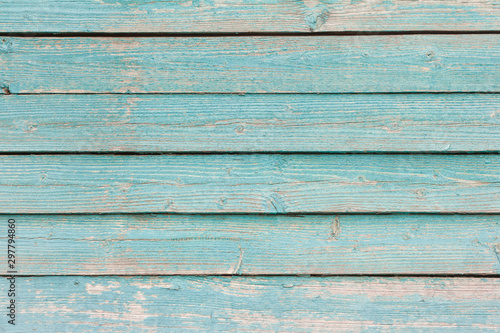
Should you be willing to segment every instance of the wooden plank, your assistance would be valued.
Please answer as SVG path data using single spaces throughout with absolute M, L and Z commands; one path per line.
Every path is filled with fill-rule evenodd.
M 135 152 L 368 152 L 487 152 L 500 151 L 500 96 L 495 94 L 411 94 L 351 95 L 347 94 L 299 95 L 278 94 L 274 95 L 58 95 L 12 95 L 0 97 L 0 150 L 6 152 L 107 152 L 112 151 Z
M 500 268 L 500 216 L 496 215 L 319 215 L 293 216 L 273 215 L 126 215 L 42 215 L 0 216 L 2 234 L 7 235 L 7 219 L 14 218 L 16 222 L 17 273 L 25 275 L 206 275 L 237 274 L 241 275 L 344 274 L 500 274 Z M 6 251 L 0 251 L 0 262 L 7 262 Z M 7 242 L 4 236 L 0 242 Z
M 230 277 L 16 277 L 16 287 L 19 296 L 16 301 L 17 316 L 15 328 L 17 332 L 37 331 L 42 327 L 57 327 L 57 331 L 72 332 L 205 332 L 326 332 L 393 331 L 417 332 L 496 332 L 500 331 L 500 279 L 460 278 L 392 278 L 366 277 L 266 277 L 254 278 Z M 0 298 L 1 304 L 8 304 L 6 283 L 2 283 Z M 0 323 L 2 328 L 12 330 L 5 317 Z
M 453 30 L 470 31 L 499 30 L 500 4 L 493 0 L 477 0 L 464 2 L 428 0 L 415 2 L 415 1 L 378 0 L 372 1 L 266 1 L 260 0 L 168 1 L 164 0 L 151 2 L 124 0 L 112 1 L 87 0 L 77 2 L 69 0 L 20 0 L 16 1 L 2 0 L 0 4 L 0 32 L 164 32 L 168 33 L 211 32 L 300 32 L 385 31 L 410 31 L 415 30 L 436 31 Z
M 104 213 L 131 212 L 248 213 L 298 213 L 367 212 L 500 213 L 500 155 L 365 155 L 361 154 L 341 155 L 272 155 L 254 154 L 249 155 L 33 155 L 0 156 L 0 208 L 2 213 Z
M 500 80 L 500 35 L 404 35 L 382 36 L 309 36 L 295 37 L 155 38 L 3 38 L 0 55 L 0 66 L 3 70 L 0 85 L 5 93 L 219 93 L 285 93 L 412 92 L 498 92 Z

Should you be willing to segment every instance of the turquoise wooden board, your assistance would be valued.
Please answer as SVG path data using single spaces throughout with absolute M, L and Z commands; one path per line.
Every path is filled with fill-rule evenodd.
M 500 96 L 495 94 L 391 94 L 369 95 L 332 94 L 312 95 L 275 94 L 271 95 L 25 95 L 12 95 L 0 97 L 0 150 L 6 152 L 272 152 L 495 152 L 500 151 Z
M 498 332 L 500 328 L 500 279 L 462 278 L 390 278 L 368 277 L 259 277 L 255 278 L 227 277 L 17 277 L 16 282 L 20 291 L 17 305 L 20 311 L 15 329 L 19 332 L 37 331 L 58 332 L 235 332 L 365 332 Z M 2 282 L 0 298 L 2 305 L 6 302 L 6 284 Z M 1 327 L 6 328 L 6 323 L 2 320 Z
M 263 215 L 127 215 L 30 215 L 0 216 L 0 222 L 15 218 L 17 225 L 17 238 L 18 258 L 16 270 L 22 275 L 217 275 L 223 274 L 244 275 L 347 274 L 500 274 L 500 215 L 307 215 L 303 216 Z M 0 225 L 1 235 L 7 235 L 7 223 Z M 6 251 L 0 251 L 0 262 L 7 262 Z
M 0 5 L 0 32 L 157 32 L 178 33 L 201 32 L 320 32 L 332 31 L 336 32 L 349 31 L 410 31 L 414 30 L 437 31 L 478 31 L 499 30 L 500 4 L 493 0 L 477 0 L 464 2 L 450 1 L 374 1 L 267 1 L 259 0 L 169 1 L 165 0 L 152 2 L 125 0 L 88 0 L 84 1 L 56 0 L 1 0 Z
M 414 92 L 498 92 L 500 80 L 500 35 L 486 34 L 482 35 L 403 35 L 381 36 L 341 36 L 185 38 L 3 38 L 0 48 L 0 68 L 3 68 L 0 84 L 4 93 L 140 93 L 285 93 Z
M 500 213 L 500 155 L 393 155 L 332 154 L 266 155 L 262 154 L 220 155 L 204 155 L 9 155 L 0 156 L 0 208 L 2 213 L 115 213 L 120 212 L 137 213 L 142 212 L 237 213 L 302 213 L 363 212 Z

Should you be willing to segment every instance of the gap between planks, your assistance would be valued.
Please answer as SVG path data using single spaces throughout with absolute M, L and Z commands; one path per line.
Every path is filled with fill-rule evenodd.
M 89 277 L 108 278 L 119 277 L 123 278 L 146 277 L 183 277 L 187 278 L 192 277 L 217 277 L 236 278 L 240 277 L 259 278 L 287 277 L 294 278 L 326 278 L 324 279 L 333 278 L 409 278 L 418 279 L 439 278 L 460 279 L 458 278 L 477 279 L 500 279 L 500 274 L 484 274 L 480 273 L 476 274 L 304 274 L 230 274 L 192 274 L 188 275 L 182 274 L 157 274 L 153 273 L 143 274 L 67 274 L 60 275 L 52 274 L 5 274 L 1 273 L 0 277 L 4 278 L 13 276 L 23 278 L 61 277 Z
M 99 32 L 99 33 L 85 32 L 0 32 L 0 37 L 32 38 L 36 37 L 43 38 L 47 37 L 68 38 L 77 37 L 86 38 L 90 37 L 129 38 L 158 38 L 201 37 L 301 37 L 324 36 L 383 36 L 416 35 L 473 35 L 496 34 L 500 34 L 500 30 L 485 30 L 479 31 L 457 30 L 416 30 L 414 31 L 355 31 L 333 32 L 271 32 L 231 33 L 157 33 L 153 32 L 147 33 L 113 33 Z

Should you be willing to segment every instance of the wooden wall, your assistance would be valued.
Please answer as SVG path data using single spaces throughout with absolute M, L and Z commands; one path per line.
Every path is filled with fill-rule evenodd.
M 2 276 L 8 277 L 8 219 L 16 220 L 16 327 L 7 323 L 8 279 L 0 283 L 0 329 L 9 332 L 382 332 L 500 332 L 500 9 L 496 0 L 347 1 L 209 0 L 176 1 L 102 0 L 0 0 L 0 231 Z

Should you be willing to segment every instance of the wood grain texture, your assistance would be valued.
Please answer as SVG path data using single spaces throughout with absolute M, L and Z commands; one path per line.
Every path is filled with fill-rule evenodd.
M 0 48 L 0 66 L 3 70 L 0 83 L 4 93 L 189 93 L 285 93 L 414 92 L 498 92 L 500 80 L 500 35 L 429 35 L 268 37 L 180 38 L 3 38 Z
M 12 95 L 0 97 L 0 150 L 6 152 L 108 152 L 112 151 L 133 152 L 410 152 L 489 152 L 500 151 L 500 96 L 493 94 L 411 94 L 351 95 L 347 94 L 299 95 L 278 94 L 274 95 L 74 95 Z
M 36 155 L 0 156 L 0 208 L 2 213 L 94 213 L 139 212 L 240 213 L 361 212 L 500 213 L 500 155 L 494 155 L 306 155 L 253 155 Z
M 259 278 L 223 277 L 17 277 L 16 281 L 19 292 L 17 306 L 20 312 L 16 328 L 23 332 L 38 330 L 42 327 L 50 327 L 49 332 L 200 332 L 204 331 L 217 332 L 365 332 L 498 332 L 500 328 L 500 279 L 458 278 L 437 278 L 303 277 L 263 277 Z M 6 283 L 1 283 L 0 303 L 6 304 Z M 4 319 L 0 324 L 2 328 L 8 328 Z
M 276 0 L 270 1 L 257 0 L 173 1 L 164 0 L 151 2 L 127 0 L 88 0 L 84 1 L 58 0 L 1 0 L 0 5 L 0 32 L 165 32 L 169 33 L 210 32 L 284 32 L 401 31 L 421 30 L 430 31 L 459 30 L 463 31 L 490 30 L 499 30 L 500 4 L 493 0 L 477 0 L 464 2 L 427 0 L 419 1 L 376 0 L 372 1 L 280 1 Z
M 204 275 L 236 274 L 240 275 L 345 274 L 500 274 L 500 215 L 478 215 L 318 215 L 295 216 L 243 215 L 38 215 L 0 216 L 0 222 L 15 218 L 17 225 L 17 273 L 24 275 Z M 0 223 L 2 235 L 7 235 L 7 223 Z M 6 251 L 0 251 L 0 262 L 7 262 Z

